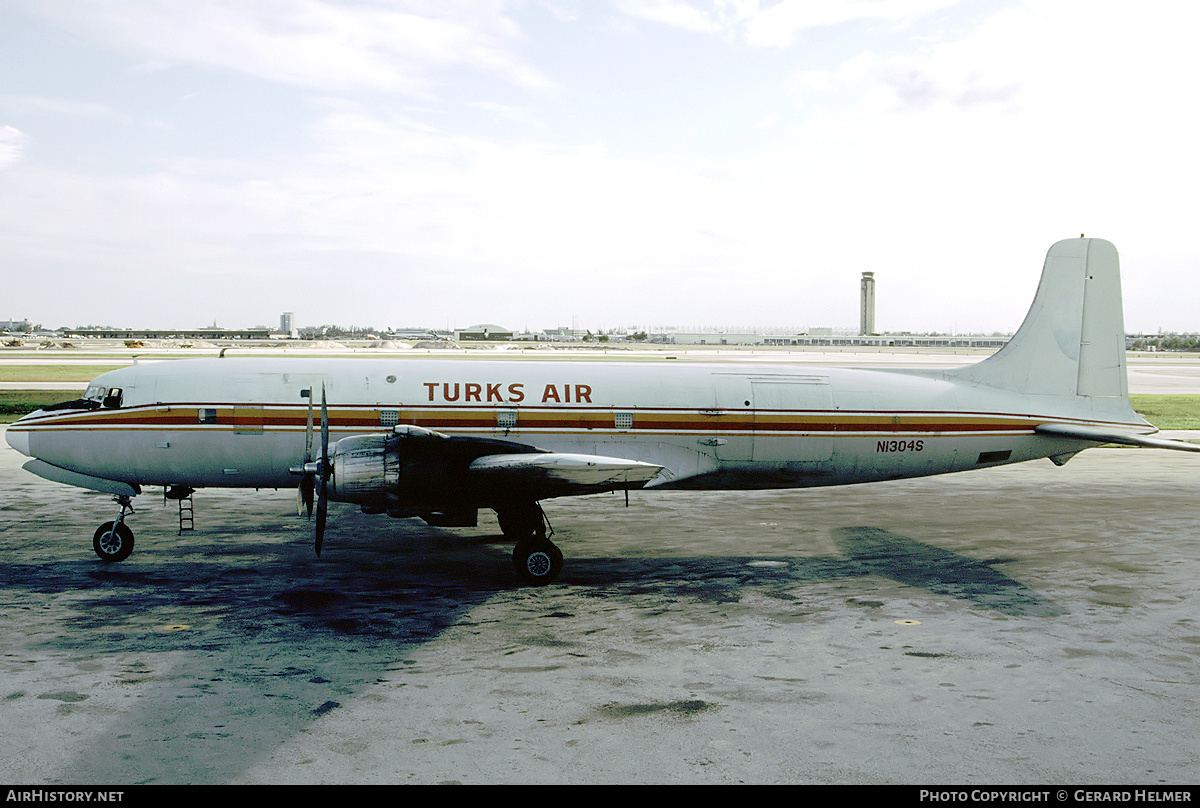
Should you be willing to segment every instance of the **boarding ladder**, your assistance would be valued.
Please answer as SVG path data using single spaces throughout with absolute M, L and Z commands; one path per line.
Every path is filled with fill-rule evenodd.
M 175 499 L 178 503 L 179 535 L 188 532 L 194 531 L 193 491 L 188 488 L 176 488 L 169 490 L 164 488 L 164 505 L 167 499 Z
M 193 499 L 190 492 L 187 497 L 182 498 L 178 501 L 179 509 L 179 535 L 186 531 L 189 532 L 194 530 L 193 507 Z

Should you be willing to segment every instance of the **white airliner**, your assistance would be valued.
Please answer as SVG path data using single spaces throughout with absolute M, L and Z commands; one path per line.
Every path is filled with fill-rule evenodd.
M 1200 445 L 1148 437 L 1158 430 L 1134 413 L 1128 398 L 1118 256 L 1109 241 L 1081 238 L 1058 242 L 1049 250 L 1034 303 L 1019 331 L 1002 350 L 975 365 L 950 371 L 825 368 L 787 364 L 650 361 L 220 358 L 143 363 L 99 375 L 81 398 L 29 414 L 8 427 L 7 441 L 30 459 L 23 468 L 52 480 L 115 495 L 121 511 L 96 531 L 92 545 L 104 561 L 122 561 L 132 549 L 133 537 L 125 521 L 132 497 L 148 486 L 162 486 L 167 497 L 186 498 L 201 487 L 297 488 L 302 510 L 316 508 L 315 547 L 320 554 L 329 500 L 359 504 L 364 512 L 420 517 L 433 526 L 474 526 L 479 508 L 495 510 L 503 533 L 514 541 L 513 563 L 524 580 L 540 585 L 555 580 L 563 555 L 549 539 L 541 499 L 638 488 L 727 489 L 795 488 L 909 478 L 1046 458 L 1060 465 L 1082 450 L 1108 442 L 1200 452 Z

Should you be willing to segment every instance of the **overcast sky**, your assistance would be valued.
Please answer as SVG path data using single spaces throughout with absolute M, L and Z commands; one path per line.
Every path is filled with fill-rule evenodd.
M 0 7 L 0 319 L 29 319 L 48 327 L 105 324 L 145 328 L 278 325 L 280 312 L 294 311 L 298 324 L 457 327 L 493 322 L 513 329 L 719 326 L 727 329 L 857 327 L 860 272 L 876 272 L 878 329 L 1011 332 L 1026 314 L 1049 244 L 1081 233 L 1111 239 L 1121 253 L 1128 331 L 1199 330 L 1200 49 L 1194 43 L 1200 5 L 1150 0 L 472 0 L 6 0 Z

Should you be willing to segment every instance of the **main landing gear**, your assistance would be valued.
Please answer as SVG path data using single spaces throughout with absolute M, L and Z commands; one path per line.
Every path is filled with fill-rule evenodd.
M 115 520 L 102 524 L 96 531 L 93 538 L 93 547 L 98 556 L 105 562 L 118 562 L 127 558 L 134 549 L 134 537 L 132 531 L 124 522 L 126 515 L 133 512 L 130 496 L 120 495 L 114 499 L 121 507 L 119 513 Z
M 508 506 L 497 510 L 497 516 L 503 535 L 516 541 L 511 559 L 519 576 L 527 583 L 540 586 L 553 582 L 561 572 L 563 556 L 559 548 L 550 541 L 548 534 L 548 522 L 539 504 L 535 502 Z

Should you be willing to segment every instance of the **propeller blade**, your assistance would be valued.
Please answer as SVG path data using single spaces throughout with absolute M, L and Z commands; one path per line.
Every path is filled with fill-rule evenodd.
M 317 514 L 315 532 L 314 549 L 319 558 L 322 549 L 327 510 L 327 483 L 332 472 L 329 456 L 329 422 L 325 387 L 323 382 L 321 400 L 321 450 L 319 479 L 317 483 Z
M 302 467 L 289 469 L 293 474 L 302 474 L 297 491 L 297 515 L 312 517 L 314 500 L 314 474 L 311 469 L 313 459 L 312 455 L 314 418 L 312 388 L 308 388 L 301 391 L 301 395 L 308 398 L 304 459 Z
M 308 394 L 308 404 L 307 413 L 305 449 L 305 463 L 312 462 L 313 425 L 314 423 L 313 416 L 313 400 L 311 387 L 306 391 Z
M 328 458 L 329 427 L 325 388 L 323 383 L 322 387 L 321 406 L 321 456 L 323 464 L 327 464 Z M 327 475 L 327 471 L 322 473 Z
M 319 558 L 322 549 L 324 532 L 326 520 L 327 507 L 326 488 L 325 482 L 322 478 L 318 485 L 318 499 L 317 503 L 314 550 Z
M 302 516 L 306 515 L 311 519 L 313 512 L 315 483 L 314 476 L 310 474 L 306 474 L 301 479 L 297 493 L 297 509 L 298 515 Z

